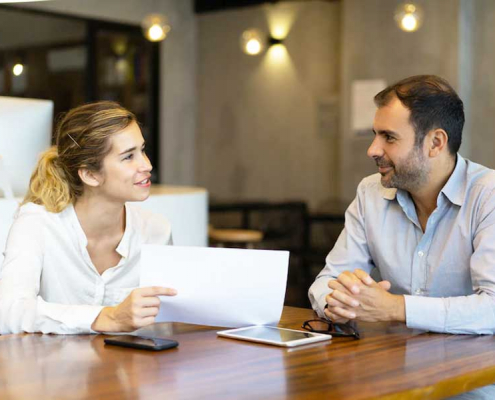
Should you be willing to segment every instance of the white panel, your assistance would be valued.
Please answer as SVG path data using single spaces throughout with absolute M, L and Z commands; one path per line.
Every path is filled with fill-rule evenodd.
M 185 246 L 207 246 L 208 208 L 208 193 L 203 190 L 197 190 L 192 192 L 173 194 L 165 194 L 151 195 L 146 201 L 136 204 L 143 208 L 165 216 L 171 222 L 174 245 Z
M 12 184 L 15 195 L 22 196 L 26 193 L 31 175 L 41 152 L 49 148 L 51 141 L 53 113 L 53 102 L 46 100 L 24 99 L 9 97 L 0 97 L 0 151 L 8 177 Z

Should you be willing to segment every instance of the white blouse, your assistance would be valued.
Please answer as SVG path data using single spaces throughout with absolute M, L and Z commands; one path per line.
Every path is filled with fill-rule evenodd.
M 11 228 L 7 242 L 4 261 L 0 271 L 0 334 L 24 332 L 35 332 L 64 334 L 91 333 L 91 326 L 103 307 L 116 305 L 124 300 L 132 290 L 139 285 L 139 274 L 140 250 L 142 244 L 171 244 L 171 228 L 169 223 L 164 217 L 139 208 L 133 204 L 126 204 L 126 226 L 124 234 L 116 250 L 122 257 L 117 266 L 107 269 L 100 275 L 91 260 L 87 248 L 87 239 L 72 205 L 59 213 L 48 213 L 43 206 L 30 203 L 21 207 Z

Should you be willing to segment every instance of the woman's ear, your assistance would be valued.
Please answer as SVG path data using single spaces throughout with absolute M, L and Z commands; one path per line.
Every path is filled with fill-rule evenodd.
M 82 182 L 87 185 L 92 187 L 96 187 L 100 186 L 102 182 L 102 178 L 99 174 L 94 172 L 87 169 L 82 168 L 78 170 L 78 174 Z

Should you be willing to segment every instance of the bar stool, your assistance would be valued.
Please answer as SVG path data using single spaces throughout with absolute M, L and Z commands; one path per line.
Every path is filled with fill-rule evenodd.
M 263 233 L 257 230 L 237 229 L 216 229 L 210 225 L 208 234 L 210 241 L 210 243 L 217 247 L 243 247 L 249 249 L 253 249 L 255 244 L 261 242 L 263 238 Z

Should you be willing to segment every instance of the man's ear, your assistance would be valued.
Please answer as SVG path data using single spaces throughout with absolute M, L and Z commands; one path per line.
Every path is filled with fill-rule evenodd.
M 94 172 L 87 169 L 82 168 L 78 170 L 78 174 L 82 182 L 87 185 L 93 187 L 98 187 L 102 182 L 101 176 L 98 174 Z
M 434 129 L 427 133 L 426 139 L 428 147 L 429 155 L 431 157 L 437 157 L 445 149 L 447 149 L 448 141 L 448 134 L 442 129 Z

